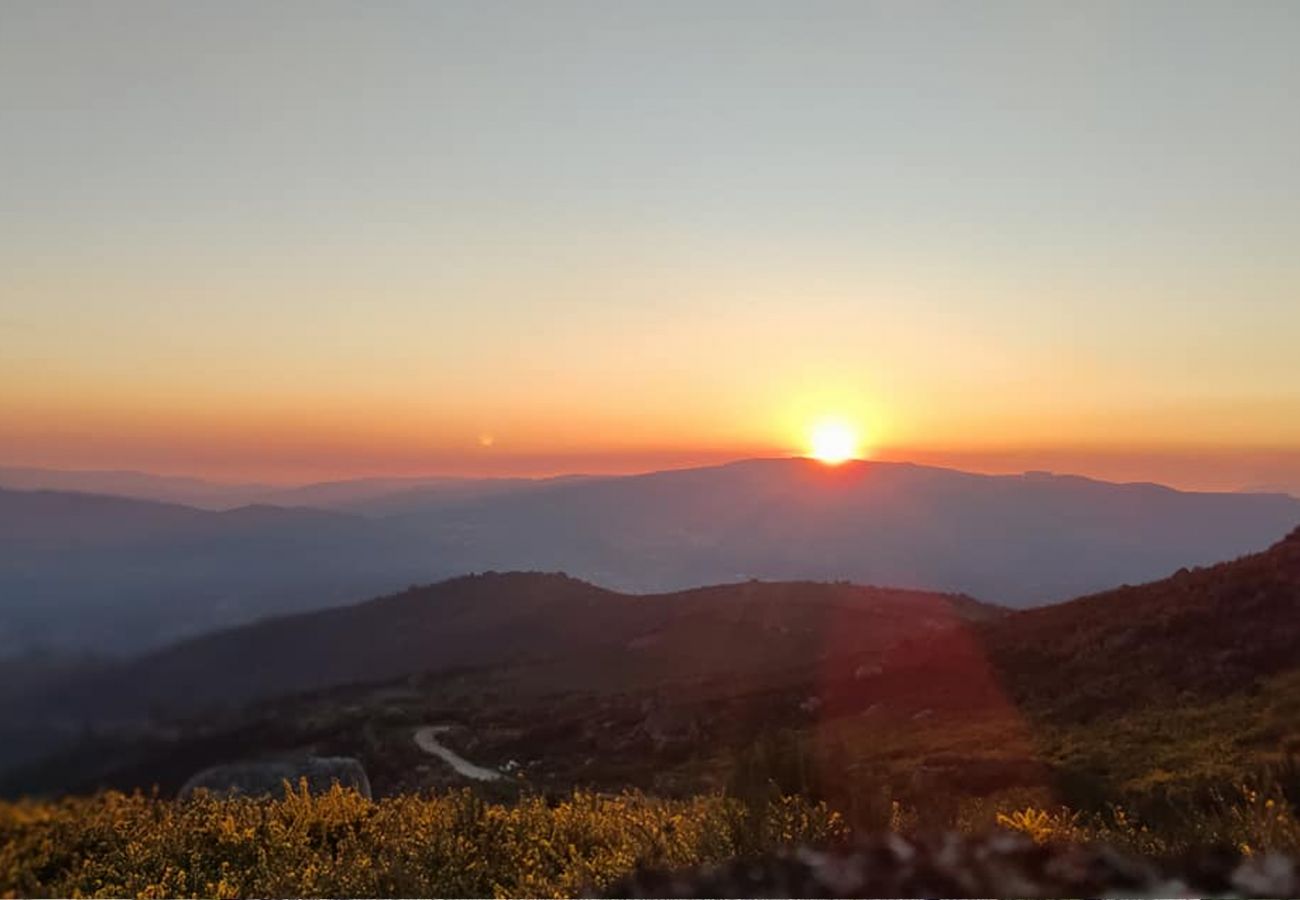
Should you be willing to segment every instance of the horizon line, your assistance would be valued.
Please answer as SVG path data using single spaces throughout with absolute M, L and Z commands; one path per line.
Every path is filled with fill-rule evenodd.
M 1244 486 L 1234 489 L 1213 489 L 1181 486 L 1152 478 L 1115 479 L 1082 472 L 1039 467 L 1007 471 L 982 471 L 978 469 L 902 458 L 856 457 L 831 464 L 809 455 L 808 454 L 740 456 L 715 462 L 697 462 L 613 472 L 574 471 L 542 474 L 448 474 L 437 472 L 409 475 L 363 474 L 333 478 L 286 482 L 223 480 L 199 475 L 167 473 L 138 468 L 76 468 L 0 463 L 0 472 L 20 472 L 35 475 L 102 477 L 132 477 L 165 482 L 182 482 L 221 493 L 241 490 L 290 491 L 309 488 L 377 482 L 409 483 L 412 488 L 435 482 L 536 482 L 633 478 L 676 472 L 717 469 L 752 463 L 801 462 L 824 468 L 827 472 L 865 465 L 909 467 L 991 478 L 1023 478 L 1029 476 L 1077 479 L 1118 486 L 1153 486 L 1181 493 L 1278 495 L 1300 499 L 1300 494 L 1283 486 Z M 80 487 L 14 486 L 0 484 L 0 489 L 96 494 L 108 496 L 125 496 L 101 488 L 92 490 Z

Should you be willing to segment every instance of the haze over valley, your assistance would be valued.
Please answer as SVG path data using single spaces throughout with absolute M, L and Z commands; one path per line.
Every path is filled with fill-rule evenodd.
M 833 467 L 806 458 L 743 461 L 722 466 L 608 477 L 357 482 L 301 488 L 262 498 L 297 502 L 295 506 L 253 505 L 219 511 L 84 493 L 0 490 L 0 651 L 11 657 L 37 653 L 122 655 L 157 647 L 176 639 L 260 618 L 329 606 L 461 574 L 493 570 L 561 571 L 615 590 L 649 592 L 744 580 L 838 580 L 963 594 L 1014 607 L 1049 603 L 1232 558 L 1275 540 L 1300 521 L 1300 501 L 1285 495 L 1180 492 L 1150 484 L 1121 485 L 1043 473 L 994 477 L 898 463 L 849 462 Z

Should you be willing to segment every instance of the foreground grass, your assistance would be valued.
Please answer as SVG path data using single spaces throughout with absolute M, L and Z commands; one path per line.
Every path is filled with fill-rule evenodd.
M 578 792 L 559 804 L 528 797 L 513 805 L 487 804 L 467 791 L 438 796 L 408 796 L 372 801 L 338 788 L 318 797 L 299 789 L 278 800 L 217 800 L 206 797 L 183 803 L 115 793 L 43 803 L 0 804 L 0 896 L 206 896 L 569 896 L 606 885 L 640 865 L 679 867 L 717 861 L 797 843 L 829 844 L 847 836 L 841 818 L 823 805 L 786 797 L 756 809 L 716 795 L 675 802 L 632 793 L 612 797 Z
M 845 819 L 826 805 L 795 796 L 742 801 L 717 794 L 672 801 L 631 792 L 616 796 L 577 792 L 558 803 L 530 795 L 512 804 L 487 803 L 468 791 L 431 796 L 407 795 L 373 802 L 341 788 L 314 797 L 303 787 L 277 799 L 214 799 L 203 795 L 186 803 L 112 792 L 57 801 L 0 804 L 0 896 L 278 897 L 287 896 L 566 896 L 600 889 L 640 866 L 679 868 L 769 852 L 795 844 L 833 845 L 851 838 Z M 1103 814 L 1037 807 L 967 807 L 948 826 L 971 831 L 1000 827 L 1023 832 L 1039 842 L 1102 842 L 1150 857 L 1174 857 L 1216 846 L 1247 855 L 1277 850 L 1300 855 L 1300 820 L 1280 784 L 1273 782 L 1241 786 L 1155 825 L 1113 806 Z M 920 828 L 917 811 L 891 802 L 883 826 L 906 833 Z

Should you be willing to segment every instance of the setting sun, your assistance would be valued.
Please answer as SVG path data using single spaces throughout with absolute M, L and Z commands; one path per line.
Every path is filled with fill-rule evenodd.
M 827 420 L 818 423 L 813 429 L 810 436 L 810 456 L 824 463 L 834 465 L 855 458 L 858 453 L 858 436 L 852 427 L 840 420 Z

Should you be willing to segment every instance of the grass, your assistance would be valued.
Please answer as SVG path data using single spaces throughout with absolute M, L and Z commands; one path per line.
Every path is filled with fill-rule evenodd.
M 572 896 L 601 888 L 640 867 L 685 867 L 765 853 L 793 845 L 832 846 L 853 839 L 847 819 L 828 804 L 796 796 L 736 797 L 713 794 L 674 801 L 631 792 L 616 795 L 576 792 L 558 802 L 528 795 L 513 803 L 490 803 L 469 791 L 368 800 L 341 788 L 313 797 L 303 786 L 278 799 L 216 799 L 205 795 L 182 803 L 140 793 L 106 792 L 87 797 L 0 804 L 0 896 L 274 897 L 291 896 Z M 923 809 L 886 799 L 878 826 L 908 833 L 939 825 L 977 832 L 997 827 L 1023 832 L 1039 842 L 1101 841 L 1131 852 L 1168 859 L 1215 847 L 1246 855 L 1276 850 L 1300 854 L 1300 821 L 1296 813 L 1297 770 L 1282 773 L 1290 782 L 1267 776 L 1197 799 L 1183 798 L 1150 818 L 1116 805 L 1094 813 L 1001 800 L 965 798 L 941 824 Z
M 407 795 L 372 802 L 342 788 L 314 797 L 303 788 L 276 800 L 199 798 L 185 803 L 114 792 L 47 803 L 29 801 L 0 805 L 0 896 L 187 897 L 314 896 L 568 896 L 601 887 L 641 865 L 679 867 L 724 860 L 793 844 L 828 844 L 848 835 L 842 819 L 824 805 L 785 797 L 755 808 L 714 794 L 676 802 L 634 793 L 612 796 L 578 792 L 556 804 L 531 796 L 510 805 L 487 803 L 467 790 L 434 796 Z

